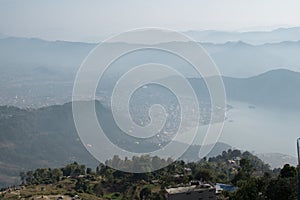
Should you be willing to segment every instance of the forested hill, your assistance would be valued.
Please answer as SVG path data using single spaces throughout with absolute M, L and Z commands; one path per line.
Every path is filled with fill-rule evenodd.
M 84 165 L 76 162 L 72 163 L 60 168 L 41 168 L 20 173 L 20 179 L 23 184 L 19 187 L 3 188 L 0 192 L 0 199 L 8 200 L 17 198 L 28 199 L 57 199 L 63 196 L 64 200 L 73 198 L 80 199 L 98 200 L 107 199 L 147 199 L 164 200 L 165 189 L 169 188 L 189 186 L 192 181 L 198 180 L 202 182 L 214 186 L 218 183 L 222 183 L 231 185 L 231 191 L 219 191 L 216 198 L 220 200 L 230 199 L 234 200 L 255 199 L 268 199 L 272 200 L 283 199 L 293 199 L 296 197 L 297 179 L 297 172 L 295 167 L 285 165 L 283 169 L 276 169 L 272 171 L 268 166 L 255 156 L 248 152 L 242 152 L 238 150 L 228 150 L 217 156 L 208 159 L 204 158 L 196 162 L 190 162 L 176 161 L 172 163 L 171 159 L 163 159 L 156 157 L 145 156 L 130 158 L 123 160 L 116 156 L 106 162 L 111 164 L 115 163 L 127 170 L 146 167 L 150 170 L 158 163 L 171 162 L 168 166 L 157 171 L 146 173 L 126 173 L 101 164 L 94 168 L 88 168 Z
M 76 132 L 72 114 L 72 104 L 68 103 L 63 105 L 58 105 L 36 109 L 21 109 L 14 107 L 10 107 L 4 106 L 0 107 L 0 152 L 0 186 L 11 185 L 19 182 L 18 176 L 21 171 L 43 167 L 58 167 L 74 161 L 84 163 L 88 166 L 95 167 L 98 163 L 87 151 L 81 142 Z M 138 149 L 150 148 L 157 143 L 146 142 L 138 145 L 130 140 L 119 137 L 120 132 L 110 120 L 109 113 L 98 101 L 96 107 L 102 119 L 106 119 L 105 123 L 110 134 L 110 138 L 117 143 L 121 143 L 127 142 L 126 146 Z M 199 160 L 198 156 L 199 146 L 192 146 L 185 154 L 183 159 L 191 161 Z M 218 155 L 224 150 L 230 149 L 228 144 L 218 143 L 209 155 L 213 156 Z

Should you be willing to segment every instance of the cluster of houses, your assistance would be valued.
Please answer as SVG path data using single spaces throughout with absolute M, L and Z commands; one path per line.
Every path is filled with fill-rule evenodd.
M 218 183 L 214 184 L 210 183 L 204 183 L 200 181 L 191 181 L 190 185 L 182 187 L 183 186 L 165 189 L 165 198 L 168 200 L 216 200 L 223 190 L 225 191 L 234 192 L 237 188 L 234 186 L 226 184 Z M 228 160 L 229 164 L 232 166 L 232 170 L 237 172 L 238 169 L 240 164 L 240 158 L 238 157 L 231 160 Z M 190 168 L 185 168 L 184 170 L 185 174 L 192 174 L 192 172 Z M 179 178 L 184 175 L 176 174 L 172 177 L 177 178 Z
M 165 189 L 165 198 L 168 200 L 216 200 L 223 190 L 231 192 L 234 192 L 237 188 L 231 185 L 219 183 L 217 183 L 214 185 L 207 183 L 203 183 L 199 181 L 192 181 L 189 186 L 182 187 L 178 187 Z

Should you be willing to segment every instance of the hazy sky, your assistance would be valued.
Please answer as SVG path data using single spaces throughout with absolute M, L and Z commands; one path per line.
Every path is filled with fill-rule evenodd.
M 256 29 L 260 27 L 300 26 L 300 0 L 187 0 L 92 0 L 0 0 L 0 33 L 16 36 L 33 37 L 38 37 L 51 40 L 94 41 L 104 38 L 109 35 L 130 29 L 144 27 L 164 27 L 181 31 L 210 29 L 221 30 L 237 30 Z

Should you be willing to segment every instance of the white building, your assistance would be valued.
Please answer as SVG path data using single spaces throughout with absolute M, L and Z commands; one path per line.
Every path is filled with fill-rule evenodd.
M 165 197 L 169 200 L 215 200 L 216 198 L 216 191 L 215 187 L 214 187 L 209 184 L 200 184 L 196 185 L 193 185 L 185 187 L 181 187 L 173 188 L 166 189 Z

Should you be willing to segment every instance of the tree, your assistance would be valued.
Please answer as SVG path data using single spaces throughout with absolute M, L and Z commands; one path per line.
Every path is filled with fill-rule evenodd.
M 297 171 L 295 167 L 291 166 L 288 164 L 286 164 L 280 172 L 279 177 L 282 178 L 293 178 L 297 177 Z
M 210 170 L 206 169 L 201 169 L 197 171 L 194 178 L 197 180 L 207 181 L 211 181 L 212 177 L 212 172 Z
M 228 151 L 230 150 L 227 151 L 230 152 L 230 153 L 233 158 L 236 157 L 240 157 L 241 155 L 241 151 L 239 150 Z
M 235 200 L 255 200 L 259 199 L 259 187 L 258 189 L 257 179 L 253 178 L 251 178 L 246 181 L 246 180 L 239 181 L 238 185 L 239 189 L 234 193 L 233 194 L 230 199 Z
M 24 172 L 20 172 L 20 174 L 21 184 L 25 184 L 26 180 L 26 173 Z
M 266 192 L 266 196 L 271 200 L 279 200 L 277 199 L 284 200 L 292 200 L 297 199 L 297 179 L 293 178 L 277 178 L 279 179 L 271 180 Z
M 44 168 L 40 168 L 35 170 L 33 175 L 36 182 L 39 183 L 48 184 L 52 182 L 51 178 L 52 174 L 51 169 Z
M 79 192 L 88 192 L 89 187 L 88 186 L 88 182 L 82 178 L 78 178 L 76 183 L 75 186 L 75 190 Z
M 271 180 L 267 188 L 266 195 L 269 199 L 274 200 L 280 199 L 281 200 L 288 200 L 297 199 L 297 172 L 296 168 L 287 164 L 286 164 L 280 172 L 280 173 L 277 179 L 275 179 Z
M 86 170 L 86 174 L 91 174 L 92 173 L 92 169 L 91 168 L 87 168 Z
M 70 164 L 63 168 L 63 175 L 66 176 L 71 176 L 76 177 L 80 175 L 84 175 L 86 170 L 85 167 L 85 165 L 79 165 L 77 162 L 73 162 L 75 163 Z
M 254 168 L 251 164 L 249 160 L 245 159 L 241 159 L 240 162 L 240 168 L 238 172 L 235 176 L 233 180 L 232 181 L 233 184 L 237 184 L 240 181 L 246 180 L 250 179 L 252 172 L 253 174 Z
M 147 187 L 143 188 L 140 192 L 140 196 L 139 194 L 140 198 L 140 199 L 145 200 L 143 199 L 148 199 L 148 198 L 151 194 L 151 189 L 150 189 Z
M 250 177 L 254 170 L 254 168 L 252 164 L 251 165 L 250 160 L 246 159 L 241 159 L 240 162 L 240 166 L 242 171 L 244 171 L 247 177 Z
M 26 174 L 26 183 L 29 184 L 33 184 L 34 176 L 33 175 L 33 171 L 28 171 Z
M 162 161 L 158 156 L 154 156 L 152 159 L 152 165 L 153 169 L 158 169 L 162 167 L 164 163 L 162 163 Z
M 52 182 L 56 182 L 60 181 L 60 180 L 63 175 L 63 173 L 61 169 L 53 169 L 51 175 L 52 173 L 51 179 L 52 177 Z

